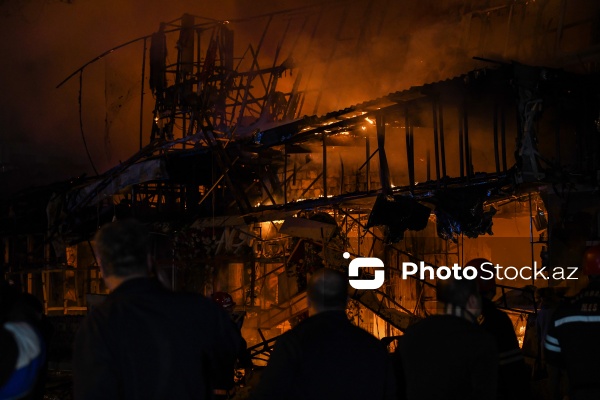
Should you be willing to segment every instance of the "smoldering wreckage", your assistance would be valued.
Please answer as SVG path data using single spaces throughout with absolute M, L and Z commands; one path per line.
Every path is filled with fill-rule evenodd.
M 526 220 L 526 260 L 553 268 L 577 258 L 586 242 L 598 239 L 598 187 L 600 124 L 599 82 L 596 74 L 576 74 L 563 69 L 490 61 L 481 68 L 437 82 L 424 84 L 319 115 L 305 116 L 311 100 L 316 110 L 320 97 L 308 90 L 307 79 L 291 55 L 282 61 L 278 53 L 265 68 L 259 43 L 241 56 L 235 54 L 234 35 L 230 25 L 186 15 L 173 23 L 161 25 L 157 32 L 144 38 L 143 82 L 147 81 L 155 101 L 150 138 L 140 129 L 140 151 L 105 173 L 24 191 L 4 201 L 0 223 L 4 254 L 0 264 L 4 275 L 43 300 L 45 312 L 55 320 L 57 335 L 48 355 L 52 371 L 69 371 L 70 340 L 80 318 L 105 291 L 90 242 L 98 227 L 111 220 L 134 217 L 148 224 L 152 232 L 154 268 L 172 288 L 210 294 L 219 290 L 233 295 L 254 362 L 263 366 L 278 335 L 306 317 L 306 282 L 312 271 L 325 266 L 346 271 L 349 263 L 341 254 L 382 258 L 386 267 L 386 283 L 378 290 L 352 290 L 350 317 L 379 337 L 393 337 L 436 309 L 434 284 L 428 279 L 399 279 L 402 262 L 451 265 L 468 259 L 469 239 L 491 237 L 496 219 Z M 536 307 L 535 282 L 522 280 L 514 284 L 501 282 L 499 305 L 511 315 L 526 357 L 532 361 L 539 357 L 535 334 L 529 334 L 535 324 Z M 177 63 L 167 64 L 167 50 L 176 42 Z

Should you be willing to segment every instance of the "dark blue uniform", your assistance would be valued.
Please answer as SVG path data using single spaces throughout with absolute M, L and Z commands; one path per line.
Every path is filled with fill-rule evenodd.
M 566 301 L 554 312 L 544 343 L 547 364 L 555 365 L 565 368 L 568 376 L 570 396 L 571 400 L 600 399 L 600 282 L 594 280 L 590 285 L 573 298 Z
M 498 349 L 499 356 L 498 395 L 499 400 L 523 400 L 532 398 L 529 387 L 528 373 L 522 353 L 511 321 L 507 314 L 497 308 L 490 299 L 482 298 L 482 321 L 480 325 L 483 329 L 495 338 Z

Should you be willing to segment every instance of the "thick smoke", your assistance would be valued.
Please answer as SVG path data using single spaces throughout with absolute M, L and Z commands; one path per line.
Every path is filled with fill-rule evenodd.
M 274 15 L 261 49 L 260 66 L 269 67 L 278 45 L 282 45 L 279 63 L 291 55 L 304 76 L 301 88 L 309 93 L 301 115 L 321 114 L 410 87 L 447 78 L 481 65 L 470 58 L 476 55 L 534 63 L 547 61 L 554 40 L 547 35 L 536 34 L 535 29 L 556 24 L 559 0 L 522 3 L 496 2 L 495 11 L 477 10 L 462 0 L 405 2 L 382 0 L 343 2 L 254 1 L 196 2 L 153 0 L 102 1 L 80 0 L 8 0 L 0 3 L 3 62 L 3 95 L 0 99 L 0 148 L 1 182 L 19 182 L 12 189 L 64 179 L 93 171 L 87 158 L 79 128 L 78 105 L 79 76 L 75 76 L 58 90 L 55 86 L 79 67 L 112 47 L 156 31 L 160 23 L 175 20 L 185 13 L 222 20 L 231 20 L 238 49 L 243 51 L 249 43 L 257 44 L 269 19 L 249 17 L 295 8 L 299 11 Z M 83 71 L 83 127 L 91 157 L 99 173 L 130 157 L 139 148 L 142 41 L 109 54 Z M 143 144 L 149 140 L 153 99 L 147 85 L 144 89 L 145 116 L 142 122 Z M 573 18 L 591 10 L 567 10 Z M 176 52 L 172 46 L 168 49 L 170 62 L 175 62 Z M 512 31 L 507 33 L 507 18 L 512 18 Z M 318 90 L 323 91 L 317 107 Z M 599 8 L 590 2 L 586 7 Z

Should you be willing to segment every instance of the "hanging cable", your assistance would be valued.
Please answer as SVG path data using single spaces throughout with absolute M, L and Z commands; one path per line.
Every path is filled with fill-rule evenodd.
M 83 74 L 83 70 L 81 70 L 79 76 L 79 93 L 78 97 L 79 111 L 79 119 L 80 131 L 85 149 L 89 160 L 92 167 L 96 175 L 99 175 L 91 157 L 87 144 L 85 137 L 83 128 L 82 109 L 82 85 L 83 81 L 82 78 Z

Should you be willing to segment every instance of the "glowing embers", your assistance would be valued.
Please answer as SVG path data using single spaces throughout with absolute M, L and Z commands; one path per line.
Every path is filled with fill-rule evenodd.
M 387 238 L 390 242 L 395 243 L 403 239 L 405 230 L 413 230 L 417 231 L 425 229 L 431 212 L 431 209 L 421 204 L 412 198 L 400 195 L 392 196 L 379 195 L 377 198 L 369 217 L 366 227 L 378 226 L 385 225 L 389 230 Z

